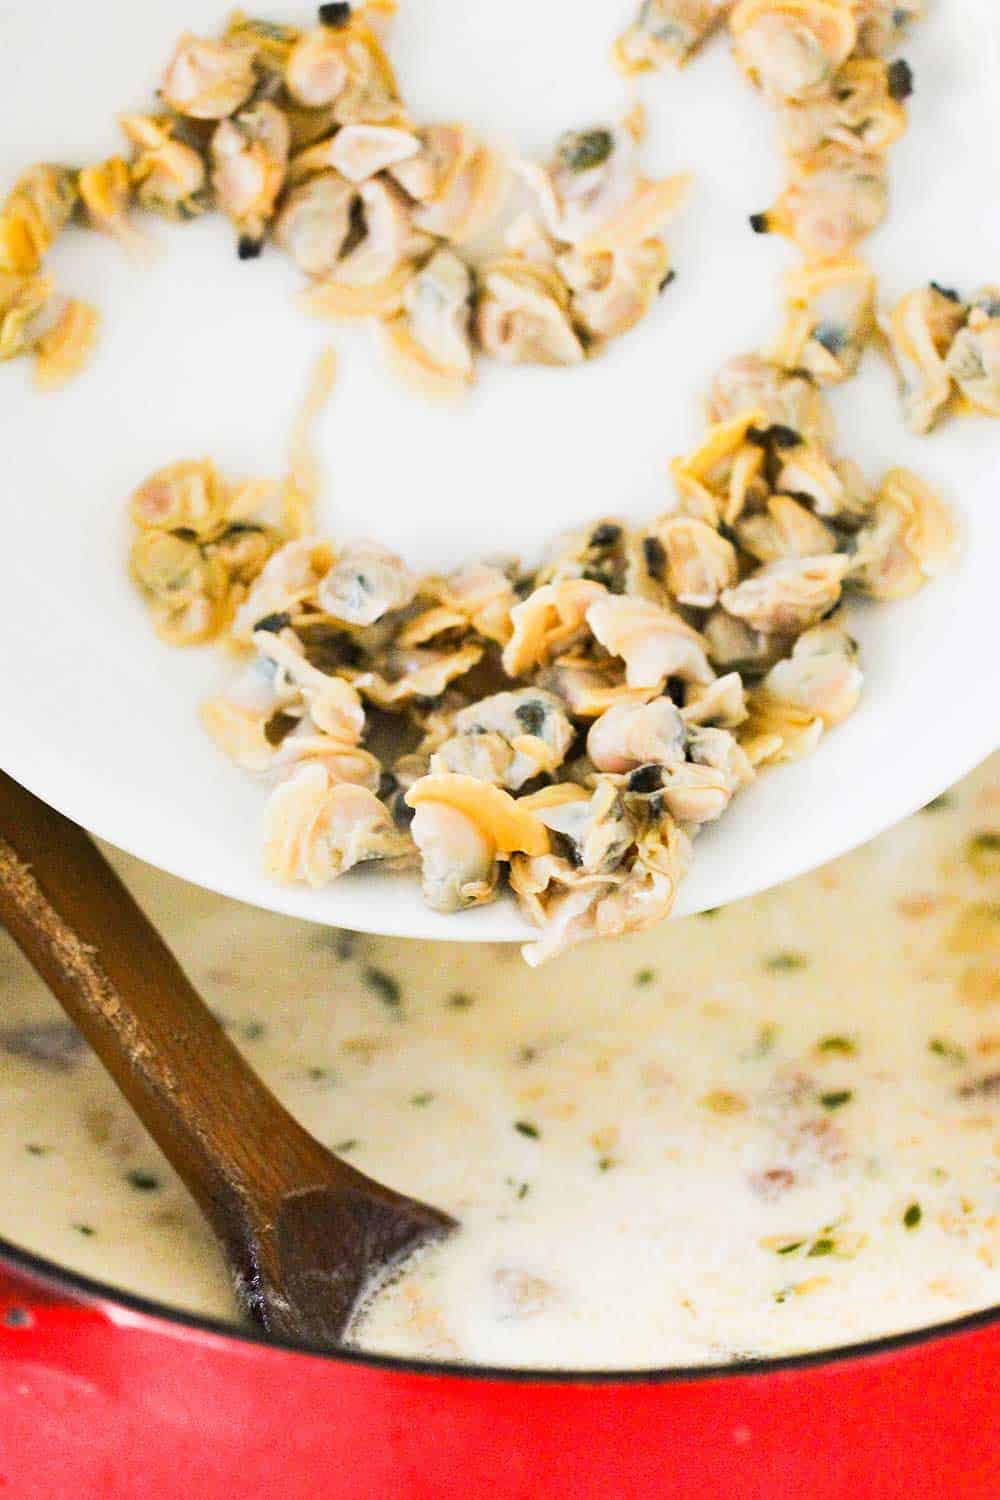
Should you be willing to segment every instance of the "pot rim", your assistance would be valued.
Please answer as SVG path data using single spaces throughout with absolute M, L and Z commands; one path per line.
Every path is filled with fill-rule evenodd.
M 271 1352 L 302 1354 L 337 1363 L 418 1376 L 457 1378 L 471 1382 L 560 1385 L 666 1385 L 752 1377 L 759 1378 L 889 1355 L 993 1327 L 1000 1328 L 1000 1305 L 930 1326 L 857 1343 L 773 1358 L 730 1361 L 725 1364 L 607 1370 L 566 1370 L 530 1367 L 518 1368 L 415 1359 L 348 1348 L 334 1350 L 268 1338 L 250 1328 L 175 1308 L 68 1269 L 0 1237 L 0 1265 L 63 1289 L 87 1303 L 111 1303 L 130 1312 L 165 1322 L 175 1329 L 187 1329 Z

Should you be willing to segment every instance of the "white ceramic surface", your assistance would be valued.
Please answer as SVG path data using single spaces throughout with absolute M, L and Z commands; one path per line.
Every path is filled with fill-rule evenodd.
M 229 670 L 218 651 L 172 651 L 156 641 L 125 575 L 125 497 L 146 472 L 175 458 L 211 453 L 229 473 L 276 474 L 312 356 L 329 340 L 341 353 L 340 380 L 320 437 L 327 484 L 322 522 L 336 534 L 379 536 L 418 564 L 442 564 L 497 550 L 530 552 L 555 530 L 600 514 L 650 515 L 667 503 L 666 459 L 691 445 L 700 431 L 699 395 L 724 357 L 760 346 L 779 319 L 778 274 L 797 257 L 784 242 L 754 238 L 746 217 L 775 197 L 783 174 L 767 114 L 720 41 L 683 73 L 647 80 L 650 168 L 696 174 L 691 206 L 670 232 L 678 278 L 644 325 L 592 365 L 576 371 L 483 368 L 478 388 L 461 408 L 427 408 L 384 376 L 369 334 L 311 322 L 292 301 L 301 278 L 277 253 L 238 265 L 226 224 L 150 225 L 164 251 L 151 269 L 136 268 L 100 237 L 70 233 L 50 258 L 63 285 L 100 304 L 105 326 L 93 369 L 57 396 L 36 395 L 23 362 L 0 368 L 0 464 L 5 564 L 0 599 L 0 765 L 104 838 L 171 872 L 251 903 L 358 929 L 471 940 L 522 938 L 526 929 L 508 904 L 449 919 L 424 911 L 413 881 L 358 875 L 319 893 L 271 886 L 258 872 L 262 790 L 224 761 L 199 730 L 195 705 Z M 937 794 L 1000 742 L 997 605 L 1000 552 L 1000 426 L 983 421 L 953 422 L 922 441 L 904 433 L 889 372 L 871 353 L 858 380 L 833 396 L 842 447 L 874 473 L 898 461 L 914 465 L 959 508 L 966 534 L 961 567 L 908 603 L 855 612 L 867 679 L 862 708 L 806 762 L 768 774 L 701 840 L 677 910 L 691 913 L 788 878 L 856 844 Z M 393 48 L 406 95 L 418 116 L 463 118 L 520 150 L 540 150 L 563 128 L 617 115 L 627 95 L 606 54 L 635 0 L 403 0 Z M 992 0 L 929 0 L 930 16 L 905 50 L 917 73 L 911 131 L 892 154 L 893 216 L 866 249 L 888 300 L 928 277 L 967 288 L 1000 277 L 1000 212 L 995 191 L 998 126 L 993 94 L 1000 55 L 1000 18 Z M 179 29 L 215 29 L 225 14 L 224 0 L 94 0 L 82 7 L 42 0 L 7 0 L 0 12 L 0 47 L 7 62 L 0 129 L 0 181 L 39 157 L 74 160 L 117 148 L 114 110 L 144 105 Z M 306 21 L 308 7 L 270 0 L 264 14 Z

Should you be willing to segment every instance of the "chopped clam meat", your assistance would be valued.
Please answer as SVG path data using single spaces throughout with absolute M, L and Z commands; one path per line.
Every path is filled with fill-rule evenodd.
M 856 45 L 857 33 L 855 19 L 844 0 L 740 0 L 729 20 L 738 61 L 769 98 L 776 100 L 803 99 L 822 92 Z
M 461 388 L 473 375 L 473 353 L 470 333 L 472 278 L 465 264 L 452 251 L 440 250 L 408 282 L 403 292 L 401 312 L 384 327 L 396 361 L 415 379 L 444 387 L 453 384 Z
M 1000 292 L 990 288 L 986 293 L 980 293 L 974 298 L 966 326 L 957 333 L 948 352 L 946 363 L 948 373 L 961 393 L 974 408 L 994 417 L 1000 416 Z
M 932 283 L 905 295 L 892 311 L 884 327 L 900 382 L 908 426 L 916 433 L 926 433 L 933 427 L 951 398 L 952 387 L 947 358 L 953 343 L 966 320 L 967 311 L 957 295 Z
M 849 559 L 838 554 L 818 557 L 789 558 L 765 565 L 737 586 L 723 593 L 721 602 L 724 609 L 757 631 L 798 633 L 815 624 L 834 607 L 840 598 L 842 581 L 849 567 Z
M 635 20 L 619 37 L 614 47 L 613 58 L 620 70 L 627 75 L 683 64 L 724 21 L 736 0 L 643 0 Z
M 683 760 L 687 744 L 687 733 L 684 719 L 674 703 L 667 697 L 659 697 L 647 704 L 616 704 L 609 708 L 592 724 L 587 737 L 588 755 L 598 771 L 624 775 L 644 765 L 669 766 Z
M 484 267 L 480 275 L 481 292 L 475 317 L 475 328 L 480 345 L 486 353 L 506 363 L 577 364 L 585 358 L 585 352 L 571 321 L 569 290 L 553 269 L 506 257 Z
M 627 686 L 639 688 L 658 686 L 672 676 L 696 682 L 709 682 L 714 674 L 708 663 L 703 638 L 679 616 L 667 609 L 649 601 L 621 596 L 609 596 L 595 601 L 587 610 L 587 622 L 596 640 L 611 654 L 625 660 Z
M 410 839 L 397 828 L 384 804 L 367 788 L 346 783 L 332 783 L 327 768 L 318 764 L 304 764 L 272 792 L 268 801 L 264 859 L 266 872 L 273 879 L 287 881 L 298 878 L 317 888 L 357 865 L 371 860 L 396 862 L 410 855 Z
M 837 144 L 828 144 L 793 166 L 788 187 L 770 210 L 752 220 L 755 230 L 782 234 L 793 240 L 811 262 L 819 262 L 847 255 L 884 220 L 888 207 L 887 171 L 884 158 L 874 155 L 863 155 Z
M 910 26 L 923 17 L 924 0 L 852 0 L 858 30 L 857 51 L 866 56 L 881 57 L 894 52 L 907 37 Z
M 229 116 L 245 102 L 253 90 L 255 79 L 253 47 L 239 40 L 206 40 L 187 32 L 180 40 L 162 78 L 160 92 L 165 102 L 180 115 L 202 120 L 218 120 Z
M 317 587 L 317 603 L 331 616 L 350 625 L 369 627 L 389 612 L 402 609 L 412 601 L 416 593 L 417 579 L 397 556 L 374 543 L 360 542 L 347 547 L 336 559 Z

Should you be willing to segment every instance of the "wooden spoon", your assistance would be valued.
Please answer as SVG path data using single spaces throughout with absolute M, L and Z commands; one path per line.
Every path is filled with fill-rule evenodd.
M 202 1209 L 222 1246 L 241 1308 L 271 1335 L 326 1348 L 340 1341 L 360 1300 L 408 1255 L 458 1226 L 447 1214 L 381 1186 L 329 1152 L 304 1130 L 260 1081 L 201 999 L 160 937 L 86 833 L 0 772 L 0 919 L 81 1031 Z

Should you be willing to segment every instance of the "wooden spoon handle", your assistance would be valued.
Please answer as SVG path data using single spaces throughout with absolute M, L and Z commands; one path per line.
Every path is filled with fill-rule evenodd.
M 338 1178 L 348 1187 L 361 1176 L 325 1151 L 292 1118 L 253 1073 L 191 985 L 173 955 L 85 832 L 0 772 L 0 918 L 86 1038 L 223 1239 L 236 1251 L 232 1238 L 291 1187 L 306 1188 Z

